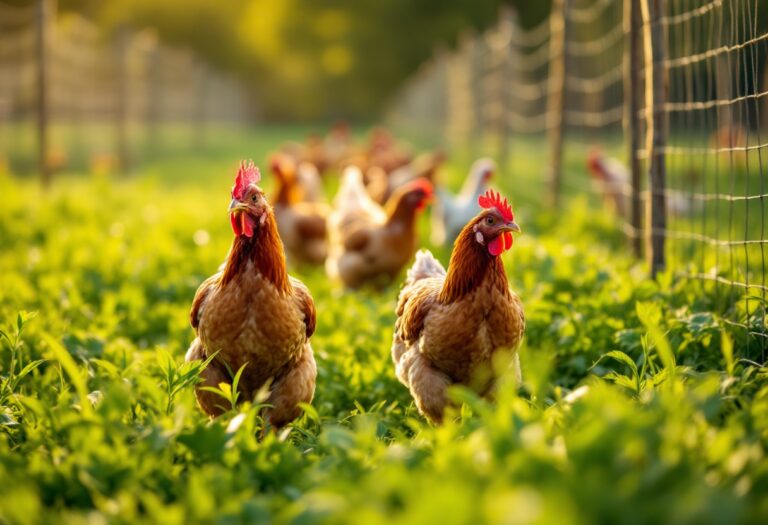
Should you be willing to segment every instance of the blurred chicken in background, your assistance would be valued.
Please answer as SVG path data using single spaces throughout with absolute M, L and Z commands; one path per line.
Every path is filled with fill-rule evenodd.
M 291 156 L 279 153 L 272 156 L 271 170 L 275 177 L 277 185 L 273 206 L 279 232 L 290 262 L 302 262 L 312 264 L 323 264 L 327 255 L 327 218 L 331 208 L 322 201 L 322 186 L 319 174 L 315 166 L 305 161 L 297 163 Z
M 721 166 L 742 170 L 746 169 L 747 159 L 748 132 L 744 127 L 736 124 L 723 124 L 713 133 L 710 139 L 710 147 L 717 150 Z
M 356 150 L 350 148 L 350 154 L 342 160 L 340 167 L 357 166 L 367 178 L 368 169 L 375 167 L 379 168 L 388 174 L 396 169 L 412 162 L 413 155 L 410 149 L 396 141 L 392 134 L 383 127 L 377 127 L 371 131 L 367 145 Z M 369 182 L 366 177 L 365 182 Z
M 339 169 L 344 163 L 345 159 L 354 154 L 354 146 L 349 126 L 343 122 L 335 123 L 326 137 L 315 134 L 309 135 L 304 142 L 286 142 L 281 145 L 278 153 L 289 157 L 298 164 L 303 162 L 313 165 L 316 169 L 319 175 L 323 175 L 334 169 Z
M 422 178 L 434 183 L 437 172 L 448 156 L 442 151 L 438 150 L 433 152 L 424 153 L 418 156 L 411 162 L 387 173 L 383 167 L 377 166 L 372 166 L 368 168 L 366 175 L 368 181 L 366 187 L 373 200 L 381 204 L 386 202 L 397 188 L 415 179 Z
M 614 158 L 608 157 L 603 153 L 602 149 L 596 146 L 592 148 L 588 156 L 587 163 L 588 170 L 605 204 L 610 207 L 622 218 L 627 218 L 627 196 L 631 191 L 629 171 L 621 162 Z
M 472 165 L 459 194 L 455 195 L 445 188 L 437 186 L 435 191 L 437 198 L 433 204 L 431 227 L 431 240 L 433 244 L 438 245 L 451 243 L 456 239 L 463 228 L 475 215 L 477 211 L 477 200 L 488 189 L 488 185 L 496 170 L 496 164 L 492 159 L 482 158 L 475 161 Z
M 340 168 L 342 163 L 346 157 L 352 153 L 354 146 L 353 137 L 349 125 L 343 121 L 339 121 L 334 124 L 324 141 L 325 155 L 330 165 L 334 168 Z
M 589 154 L 587 164 L 589 172 L 596 184 L 604 202 L 616 212 L 622 218 L 628 218 L 628 203 L 632 190 L 630 173 L 627 167 L 617 159 L 605 156 L 599 147 L 594 147 Z M 668 188 L 666 192 L 666 203 L 667 211 L 672 215 L 679 216 L 689 214 L 692 208 L 690 200 L 686 195 L 687 191 L 675 190 Z M 698 174 L 694 169 L 686 174 L 686 183 L 691 184 L 698 179 Z
M 384 207 L 373 201 L 365 188 L 361 170 L 353 165 L 344 170 L 341 186 L 334 201 L 334 208 L 329 218 L 329 252 L 325 267 L 329 276 L 341 280 L 347 287 L 356 288 L 368 283 L 375 285 L 386 284 L 394 279 L 411 258 L 417 249 L 418 239 L 416 224 L 417 213 L 424 208 L 432 195 L 432 185 L 425 179 L 417 179 L 402 186 L 395 191 Z

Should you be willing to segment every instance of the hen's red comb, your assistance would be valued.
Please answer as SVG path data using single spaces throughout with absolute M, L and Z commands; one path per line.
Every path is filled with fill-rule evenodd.
M 409 183 L 407 187 L 408 191 L 420 190 L 424 192 L 428 198 L 431 198 L 433 191 L 433 187 L 431 183 L 426 179 L 422 177 L 414 180 Z
M 497 208 L 502 215 L 505 221 L 510 222 L 514 220 L 514 215 L 511 207 L 507 199 L 502 197 L 499 193 L 489 189 L 486 193 L 478 198 L 478 203 L 483 209 Z
M 232 191 L 232 197 L 236 199 L 242 199 L 245 195 L 248 186 L 252 184 L 256 184 L 260 181 L 261 177 L 259 169 L 254 164 L 252 160 L 248 161 L 249 162 L 241 161 Z

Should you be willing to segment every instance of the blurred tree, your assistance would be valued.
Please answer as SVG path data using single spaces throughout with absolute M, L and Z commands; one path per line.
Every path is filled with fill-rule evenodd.
M 252 88 L 253 99 L 265 116 L 277 119 L 367 119 L 377 117 L 399 85 L 439 46 L 452 47 L 463 29 L 481 30 L 495 21 L 502 3 L 517 5 L 522 25 L 534 25 L 548 14 L 550 1 L 456 0 L 231 0 L 224 2 L 208 0 L 59 0 L 60 9 L 78 11 L 99 22 L 109 31 L 124 24 L 156 28 L 161 39 L 172 45 L 190 47 L 217 66 L 235 73 Z

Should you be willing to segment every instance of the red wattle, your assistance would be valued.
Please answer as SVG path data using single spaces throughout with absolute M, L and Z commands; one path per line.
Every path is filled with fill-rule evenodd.
M 491 240 L 488 244 L 488 250 L 491 255 L 496 256 L 500 255 L 504 250 L 503 242 L 500 235 Z
M 245 213 L 241 213 L 241 223 L 243 235 L 250 237 L 249 238 L 253 236 L 253 229 L 254 223 L 252 219 L 249 214 Z
M 511 233 L 512 232 L 506 232 L 503 234 L 504 246 L 504 250 L 508 250 L 512 247 L 513 243 L 513 237 Z
M 240 223 L 239 218 L 236 213 L 231 213 L 230 216 L 230 220 L 233 231 L 236 237 L 242 234 L 242 230 L 240 227 Z

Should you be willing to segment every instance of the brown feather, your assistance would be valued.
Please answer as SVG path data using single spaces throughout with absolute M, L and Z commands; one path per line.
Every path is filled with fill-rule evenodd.
M 424 321 L 432 306 L 437 303 L 442 278 L 420 279 L 401 293 L 396 312 L 398 316 L 396 327 L 396 331 L 404 341 L 411 343 L 418 339 L 424 325 Z
M 307 287 L 300 281 L 291 277 L 290 280 L 294 290 L 294 295 L 298 303 L 300 309 L 304 314 L 304 322 L 306 326 L 306 334 L 307 338 L 312 336 L 316 328 L 316 308 L 312 297 Z
M 454 247 L 451 257 L 445 282 L 440 293 L 440 301 L 444 303 L 452 303 L 462 298 L 481 284 L 490 270 L 499 276 L 499 285 L 505 288 L 508 286 L 506 275 L 501 258 L 491 256 L 485 247 L 475 241 L 473 229 L 474 220 L 466 225 L 454 243 Z
M 267 216 L 264 224 L 256 228 L 253 237 L 236 236 L 232 245 L 221 280 L 222 285 L 229 283 L 245 266 L 249 260 L 253 262 L 256 270 L 282 293 L 287 294 L 291 292 L 291 287 L 286 267 L 286 261 L 282 243 L 279 236 L 273 211 L 270 207 L 266 212 Z
M 499 352 L 509 352 L 515 376 L 519 379 L 519 359 L 515 353 L 525 330 L 525 319 L 521 300 L 510 290 L 501 258 L 490 254 L 486 245 L 477 241 L 474 228 L 486 215 L 481 213 L 463 229 L 455 244 L 446 275 L 433 264 L 431 274 L 423 258 L 414 265 L 400 294 L 396 311 L 397 319 L 391 352 L 398 379 L 409 388 L 420 412 L 434 422 L 442 421 L 444 408 L 448 402 L 445 392 L 450 384 L 464 384 L 483 396 L 490 395 L 495 383 L 494 356 Z
M 326 220 L 324 216 L 318 215 L 302 215 L 296 218 L 296 225 L 297 231 L 302 238 L 326 238 Z

